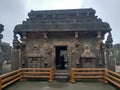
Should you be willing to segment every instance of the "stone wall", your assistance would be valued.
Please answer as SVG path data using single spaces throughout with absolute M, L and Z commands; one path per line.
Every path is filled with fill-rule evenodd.
M 119 65 L 120 65 L 120 44 L 116 44 L 113 46 L 114 52 L 114 57 L 116 61 L 116 64 Z
M 26 67 L 52 67 L 50 66 L 56 67 L 55 65 L 56 47 L 57 46 L 67 46 L 67 55 L 68 67 L 101 67 L 100 65 L 104 63 L 98 59 L 97 50 L 97 35 L 96 33 L 96 37 L 92 36 L 92 35 L 88 37 L 87 35 L 86 37 L 80 36 L 76 39 L 75 38 L 75 34 L 70 32 L 61 32 L 53 33 L 55 32 L 50 32 L 45 35 L 47 36 L 41 36 L 45 34 L 46 33 L 40 33 L 39 37 L 27 37 L 26 44 L 24 51 L 25 54 L 23 56 L 24 58 L 22 62 L 25 66 Z

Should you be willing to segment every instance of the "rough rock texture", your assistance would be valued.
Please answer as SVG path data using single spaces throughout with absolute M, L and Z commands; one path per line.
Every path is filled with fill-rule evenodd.
M 1 23 L 0 25 L 0 74 L 2 74 L 2 70 L 3 72 L 2 68 L 4 61 L 10 61 L 11 59 L 11 50 L 12 46 L 11 48 L 10 44 L 6 43 L 1 41 L 3 37 L 3 35 L 1 33 L 4 29 L 4 27 Z M 5 72 L 5 71 L 4 70 L 4 72 Z
M 116 44 L 113 46 L 114 52 L 114 57 L 116 61 L 116 64 L 119 65 L 120 65 L 120 44 Z

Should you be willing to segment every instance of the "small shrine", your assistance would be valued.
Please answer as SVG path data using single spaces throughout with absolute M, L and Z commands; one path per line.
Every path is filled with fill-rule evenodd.
M 32 11 L 28 13 L 28 18 L 20 24 L 15 26 L 14 30 L 14 34 L 13 45 L 14 46 L 13 51 L 14 56 L 12 60 L 13 60 L 13 64 L 12 66 L 13 70 L 18 68 L 21 67 L 31 68 L 50 67 L 54 67 L 56 71 L 57 70 L 68 70 L 72 67 L 88 68 L 107 67 L 112 70 L 116 69 L 115 68 L 115 64 L 113 56 L 112 41 L 113 43 L 110 25 L 106 22 L 103 22 L 102 19 L 101 19 L 96 16 L 95 15 L 96 11 L 91 8 L 87 8 L 89 9 L 78 9 L 58 10 L 50 10 L 36 11 Z M 106 33 L 108 33 L 108 35 L 107 39 L 105 43 L 103 41 Z M 20 39 L 17 39 L 19 35 Z M 60 57 L 63 56 L 62 58 Z

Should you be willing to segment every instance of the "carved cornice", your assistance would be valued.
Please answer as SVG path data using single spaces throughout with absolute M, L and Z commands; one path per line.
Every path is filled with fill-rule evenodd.
M 91 9 L 78 9 L 62 10 L 54 10 L 38 11 L 32 11 L 28 14 L 29 18 L 25 21 L 23 21 L 23 23 L 16 26 L 14 30 L 14 32 L 32 32 L 32 31 L 36 32 L 41 31 L 39 32 L 48 31 L 100 31 L 105 33 L 111 30 L 111 29 L 108 23 L 104 22 L 103 23 L 101 19 L 100 19 L 95 16 L 95 10 L 94 10 L 90 8 Z

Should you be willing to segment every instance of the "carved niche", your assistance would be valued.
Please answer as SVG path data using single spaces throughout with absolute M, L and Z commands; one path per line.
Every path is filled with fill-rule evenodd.
M 31 50 L 28 55 L 28 67 L 34 67 L 32 68 L 37 67 L 42 67 L 43 57 L 40 50 L 40 46 L 38 44 L 34 44 Z
M 83 52 L 81 56 L 82 61 L 82 65 L 84 68 L 88 68 L 95 67 L 96 63 L 95 65 L 95 55 L 91 50 L 91 45 L 89 43 L 85 43 L 83 46 Z

